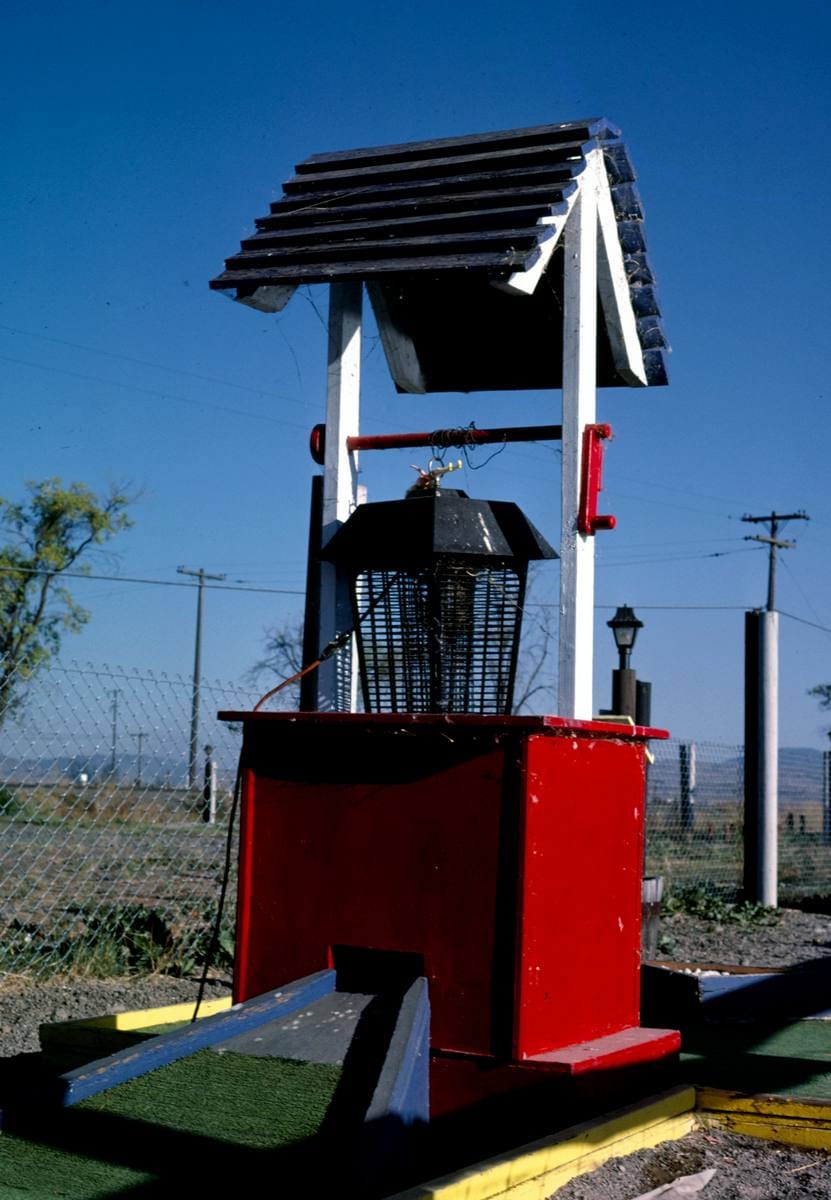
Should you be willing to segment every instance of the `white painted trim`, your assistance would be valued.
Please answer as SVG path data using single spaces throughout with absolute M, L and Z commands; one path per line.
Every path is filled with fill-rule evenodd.
M 362 300 L 362 285 L 358 280 L 330 284 L 328 339 L 327 398 L 323 497 L 322 540 L 323 546 L 353 512 L 358 502 L 358 454 L 347 451 L 347 437 L 359 434 Z M 324 710 L 355 711 L 357 706 L 357 656 L 353 637 L 351 649 L 340 651 L 319 668 L 319 709 Z M 320 648 L 324 648 L 333 637 L 351 626 L 352 618 L 346 581 L 332 564 L 322 563 L 321 567 Z
M 546 270 L 575 203 L 581 185 L 579 179 L 572 184 L 564 187 L 564 200 L 551 206 L 549 215 L 544 216 L 535 223 L 546 231 L 540 235 L 538 256 L 530 268 L 512 273 L 506 280 L 492 282 L 493 287 L 511 294 L 528 295 L 533 293 Z
M 594 605 L 594 537 L 578 533 L 583 429 L 596 421 L 597 270 L 597 205 L 599 152 L 589 153 L 577 196 L 564 232 L 563 403 L 562 423 L 561 556 L 558 705 L 559 716 L 589 720 L 593 714 L 592 689 Z
M 392 322 L 382 289 L 377 283 L 368 283 L 367 288 L 390 371 L 396 385 L 408 393 L 423 394 L 427 391 L 426 384 L 414 344 L 409 336 Z
M 647 386 L 646 370 L 628 283 L 608 179 L 602 159 L 602 150 L 591 152 L 598 158 L 596 176 L 598 186 L 597 203 L 599 233 L 598 246 L 598 285 L 605 324 L 616 369 L 629 386 Z

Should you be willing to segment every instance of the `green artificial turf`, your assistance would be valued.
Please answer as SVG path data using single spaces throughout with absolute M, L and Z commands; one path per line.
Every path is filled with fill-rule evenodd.
M 318 1133 L 339 1080 L 339 1066 L 203 1051 L 84 1101 L 44 1120 L 43 1116 L 0 1136 L 0 1198 L 99 1200 L 156 1181 L 167 1181 L 172 1193 L 182 1195 L 182 1181 L 200 1189 L 223 1178 L 251 1179 L 280 1174 L 280 1155 L 297 1149 Z M 167 1194 L 162 1182 L 145 1193 L 150 1196 Z
M 685 1079 L 696 1084 L 756 1094 L 776 1094 L 831 1099 L 831 1022 L 820 1020 L 801 1020 L 782 1026 L 748 1024 L 702 1025 L 687 1031 L 683 1039 L 682 1071 Z

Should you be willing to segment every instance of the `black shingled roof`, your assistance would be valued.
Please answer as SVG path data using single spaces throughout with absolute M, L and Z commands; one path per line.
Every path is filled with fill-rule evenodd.
M 603 118 L 585 121 L 314 155 L 300 163 L 268 215 L 256 220 L 256 233 L 245 240 L 210 287 L 236 290 L 236 299 L 250 299 L 258 288 L 359 279 L 368 284 L 375 309 L 412 339 L 425 374 L 425 391 L 561 386 L 561 339 L 552 351 L 552 335 L 561 302 L 562 252 L 559 247 L 545 272 L 549 287 L 539 286 L 532 296 L 507 295 L 490 286 L 533 266 L 551 226 L 537 224 L 542 217 L 563 212 L 591 148 L 602 148 L 649 384 L 665 384 L 664 338 L 642 231 L 643 216 L 631 162 L 618 130 Z M 598 384 L 619 384 L 602 321 L 599 325 Z M 527 353 L 531 338 L 542 338 L 543 354 Z M 504 346 L 482 354 L 483 344 L 494 337 Z M 447 319 L 453 326 L 452 341 L 443 342 Z

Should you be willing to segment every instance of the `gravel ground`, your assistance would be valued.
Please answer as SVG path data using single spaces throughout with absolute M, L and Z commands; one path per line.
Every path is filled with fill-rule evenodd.
M 826 1200 L 831 1194 L 831 1156 L 823 1152 L 776 1145 L 715 1130 L 699 1130 L 685 1138 L 614 1161 L 558 1190 L 555 1200 L 632 1200 L 678 1178 L 714 1167 L 716 1174 L 698 1194 L 704 1200 Z M 720 922 L 680 913 L 661 918 L 661 960 L 780 967 L 815 960 L 831 954 L 831 916 L 781 908 L 777 914 L 748 924 Z
M 697 1195 L 703 1200 L 826 1200 L 831 1192 L 831 1159 L 825 1153 L 778 1145 L 715 1130 L 699 1130 L 684 1138 L 607 1163 L 600 1169 L 574 1180 L 556 1192 L 556 1200 L 633 1200 L 680 1177 L 694 1175 L 709 1168 L 716 1173 Z
M 714 962 L 729 965 L 748 965 L 776 967 L 787 966 L 828 956 L 831 952 L 831 916 L 781 908 L 776 914 L 748 924 L 722 923 L 682 913 L 661 917 L 658 959 L 691 962 Z
M 195 1000 L 198 992 L 198 980 L 159 976 L 98 980 L 75 977 L 66 977 L 43 980 L 21 975 L 0 977 L 0 1058 L 39 1051 L 38 1027 L 42 1023 L 103 1015 Z M 205 993 L 206 999 L 230 994 L 230 980 L 208 980 Z
M 814 1200 L 831 1196 L 831 1155 L 766 1143 L 713 1130 L 700 1130 L 679 1141 L 616 1160 L 557 1191 L 557 1200 L 632 1200 L 679 1177 L 715 1167 L 716 1174 L 699 1194 L 702 1200 Z M 135 1009 L 195 999 L 199 982 L 160 976 L 111 980 L 71 979 L 37 980 L 23 976 L 0 977 L 0 1056 L 13 1056 L 38 1050 L 37 1030 L 40 1023 Z M 783 967 L 831 954 L 831 916 L 784 909 L 773 919 L 743 925 L 678 914 L 661 919 L 662 949 L 657 958 L 666 960 Z M 229 993 L 229 979 L 210 980 L 206 994 L 212 997 Z

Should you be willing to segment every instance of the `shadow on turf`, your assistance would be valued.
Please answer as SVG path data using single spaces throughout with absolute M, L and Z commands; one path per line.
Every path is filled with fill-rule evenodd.
M 332 1190 L 340 1200 L 372 1200 L 498 1154 L 651 1093 L 674 1082 L 664 1069 L 659 1078 L 652 1069 L 639 1074 L 630 1068 L 596 1073 L 589 1084 L 529 1073 L 529 1083 L 518 1092 L 494 1096 L 430 1123 L 404 1126 L 400 1119 L 388 1116 L 373 1122 L 361 1122 L 360 1098 L 346 1092 L 334 1097 L 319 1135 L 272 1149 L 257 1149 L 190 1132 L 178 1131 L 140 1119 L 73 1106 L 56 1110 L 19 1110 L 6 1115 L 5 1130 L 37 1146 L 89 1158 L 102 1168 L 127 1168 L 155 1178 L 102 1191 L 100 1184 L 91 1190 L 66 1193 L 100 1200 L 109 1195 L 127 1200 L 159 1200 L 221 1189 L 228 1195 L 265 1187 L 274 1195 L 323 1195 Z
M 625 1070 L 600 1072 L 581 1082 L 559 1079 L 535 1080 L 518 1092 L 489 1098 L 429 1124 L 405 1126 L 395 1116 L 364 1124 L 360 1115 L 366 1110 L 366 1081 L 347 1071 L 345 1085 L 336 1091 L 319 1135 L 272 1149 L 253 1149 L 216 1138 L 167 1128 L 148 1121 L 73 1107 L 50 1111 L 23 1109 L 5 1113 L 4 1129 L 29 1143 L 87 1157 L 104 1166 L 123 1167 L 156 1177 L 149 1181 L 87 1194 L 101 1200 L 109 1194 L 127 1200 L 155 1200 L 223 1187 L 230 1195 L 264 1185 L 275 1195 L 291 1194 L 300 1188 L 313 1195 L 334 1189 L 339 1197 L 374 1198 L 502 1152 L 651 1093 L 675 1081 L 668 1073 Z M 831 1004 L 831 958 L 804 962 L 777 976 L 763 978 L 743 989 L 742 1005 L 763 1014 L 765 1023 L 736 1023 L 736 997 L 715 997 L 707 1004 L 707 1023 L 685 1027 L 685 1050 L 705 1056 L 695 1066 L 696 1082 L 741 1089 L 738 1067 L 744 1065 L 748 1090 L 780 1092 L 807 1082 L 819 1072 L 817 1059 L 751 1054 L 764 1038 Z M 366 1042 L 355 1047 L 369 1064 L 381 1053 L 389 1014 L 378 1011 L 366 1027 Z M 7 1080 L 29 1077 L 38 1057 L 26 1055 L 6 1065 Z M 649 1017 L 669 1026 L 682 1024 L 666 1009 Z M 387 1144 L 397 1148 L 391 1159 L 380 1151 Z M 748 1073 L 747 1061 L 757 1059 Z
M 831 1075 L 831 1020 L 820 1019 L 809 1023 L 804 1019 L 831 1008 L 831 956 L 800 962 L 778 973 L 762 976 L 738 990 L 710 997 L 704 1005 L 693 1005 L 679 995 L 675 1004 L 670 990 L 651 1000 L 648 987 L 644 994 L 644 1022 L 682 1029 L 682 1052 L 701 1056 L 697 1061 L 684 1064 L 683 1077 L 697 1084 L 745 1092 L 786 1094 L 791 1088 L 803 1088 L 819 1075 Z M 794 1027 L 794 1043 L 802 1042 L 802 1053 L 791 1055 L 758 1053 L 756 1048 L 773 1036 Z M 810 1056 L 811 1042 L 819 1042 L 819 1048 Z M 831 1097 L 828 1083 L 823 1085 L 826 1095 Z

